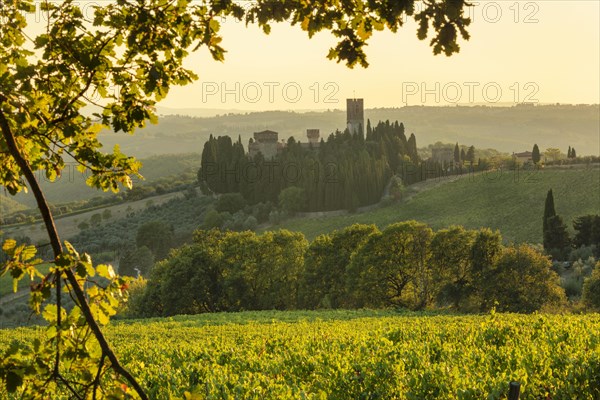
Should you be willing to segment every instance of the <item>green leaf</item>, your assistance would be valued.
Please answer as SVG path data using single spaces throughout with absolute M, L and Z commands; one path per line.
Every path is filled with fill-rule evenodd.
M 211 19 L 209 23 L 209 26 L 213 33 L 214 32 L 218 32 L 220 28 L 220 23 L 215 19 Z
M 305 17 L 302 22 L 301 25 L 301 29 L 305 31 L 307 31 L 309 26 L 310 20 L 308 17 Z
M 36 247 L 32 245 L 29 245 L 22 250 L 21 257 L 22 261 L 27 261 L 31 259 L 36 256 L 37 251 Z
M 82 278 L 85 278 L 87 275 L 87 269 L 85 263 L 81 262 L 78 262 L 75 268 L 77 275 L 78 275 Z
M 88 276 L 92 277 L 95 276 L 95 270 L 91 262 L 89 255 L 85 254 L 83 255 L 88 257 L 87 258 L 80 261 L 78 265 L 81 265 L 84 269 L 85 267 L 85 272 Z M 81 276 L 84 277 L 85 275 Z
M 102 325 L 107 325 L 110 321 L 109 317 L 102 311 L 100 310 L 98 310 L 97 317 L 98 323 Z
M 96 267 L 96 271 L 98 275 L 98 276 L 109 279 L 113 279 L 116 275 L 112 266 L 110 265 L 101 264 Z
M 89 297 L 92 298 L 96 297 L 99 293 L 98 287 L 96 286 L 91 286 L 87 291 Z
M 68 254 L 62 253 L 57 256 L 55 260 L 55 265 L 58 267 L 67 267 L 71 265 L 73 261 L 72 257 Z
M 15 248 L 17 243 L 16 240 L 12 239 L 7 239 L 4 243 L 2 248 L 4 252 L 9 253 Z
M 51 322 L 55 322 L 56 320 L 57 312 L 57 308 L 56 304 L 48 304 L 44 309 L 43 313 L 42 311 L 42 316 L 46 321 Z
M 382 31 L 384 28 L 385 27 L 383 23 L 378 21 L 372 21 L 372 25 L 374 29 L 378 31 Z
M 18 374 L 12 371 L 9 371 L 6 376 L 6 386 L 8 393 L 12 393 L 16 392 L 19 387 L 23 384 L 23 377 Z
M 361 22 L 357 30 L 357 34 L 360 39 L 364 41 L 368 39 L 371 35 L 371 32 L 366 29 L 365 27 L 365 23 L 363 22 Z

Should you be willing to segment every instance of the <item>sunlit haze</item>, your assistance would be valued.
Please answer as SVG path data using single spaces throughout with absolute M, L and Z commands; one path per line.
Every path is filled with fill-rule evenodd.
M 471 40 L 460 40 L 461 52 L 450 57 L 443 55 L 434 56 L 428 40 L 421 41 L 416 38 L 416 24 L 411 19 L 395 34 L 388 31 L 375 32 L 366 51 L 370 66 L 366 69 L 359 67 L 352 69 L 325 58 L 329 49 L 337 42 L 329 32 L 317 34 L 310 41 L 298 25 L 275 24 L 270 35 L 265 35 L 257 26 L 248 26 L 233 19 L 222 20 L 223 46 L 227 51 L 224 63 L 213 61 L 205 47 L 188 57 L 186 65 L 200 76 L 200 80 L 187 87 L 175 87 L 159 106 L 178 109 L 195 108 L 254 110 L 309 110 L 343 108 L 345 98 L 356 96 L 366 99 L 365 107 L 397 107 L 407 105 L 433 105 L 474 104 L 503 105 L 517 103 L 544 103 L 595 104 L 600 102 L 599 60 L 600 38 L 600 3 L 596 1 L 492 1 L 474 2 L 468 11 L 473 21 L 469 30 Z M 29 17 L 30 29 L 41 32 L 45 27 L 45 19 L 38 13 Z M 83 10 L 92 14 L 92 1 Z
M 201 50 L 188 59 L 188 65 L 200 75 L 200 81 L 189 87 L 176 88 L 162 106 L 177 108 L 201 107 L 256 110 L 261 109 L 313 109 L 344 108 L 343 99 L 354 96 L 366 98 L 366 107 L 395 107 L 404 105 L 469 104 L 475 103 L 490 104 L 522 102 L 545 103 L 599 103 L 600 3 L 595 1 L 547 1 L 527 2 L 501 1 L 497 2 L 478 2 L 469 10 L 473 21 L 469 31 L 472 39 L 461 42 L 461 53 L 448 57 L 442 55 L 434 56 L 427 40 L 421 41 L 416 38 L 416 24 L 410 20 L 395 34 L 388 31 L 374 33 L 367 49 L 369 68 L 349 68 L 326 58 L 327 51 L 336 41 L 330 33 L 320 33 L 308 41 L 302 29 L 282 24 L 274 26 L 271 35 L 265 35 L 255 26 L 247 27 L 232 20 L 225 21 L 223 30 L 224 46 L 228 51 L 225 63 L 213 62 L 206 50 Z

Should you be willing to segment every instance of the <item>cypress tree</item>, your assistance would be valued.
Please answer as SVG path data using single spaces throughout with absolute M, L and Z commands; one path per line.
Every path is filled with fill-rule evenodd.
M 551 251 L 554 257 L 564 259 L 567 255 L 568 249 L 570 245 L 570 239 L 565 225 L 561 217 L 556 214 L 552 190 L 551 188 L 547 194 L 544 213 L 543 228 L 543 246 L 546 251 Z
M 546 201 L 545 199 L 545 204 L 543 220 L 543 232 L 546 232 L 548 223 L 548 219 L 556 215 L 555 209 L 552 189 L 550 189 L 547 194 Z
M 576 232 L 573 241 L 574 248 L 578 248 L 584 246 L 588 246 L 595 243 L 592 242 L 592 235 L 594 219 L 600 217 L 592 215 L 585 215 L 576 218 L 573 222 L 573 226 Z
M 568 254 L 568 250 L 570 246 L 570 241 L 566 226 L 559 215 L 554 215 L 547 220 L 547 228 L 544 233 L 543 242 L 544 249 L 551 252 L 552 255 L 560 259 L 564 259 Z
M 475 149 L 473 145 L 468 148 L 468 149 L 466 157 L 467 159 L 471 164 L 472 165 L 474 161 L 475 155 Z
M 456 164 L 460 163 L 460 151 L 459 147 L 458 142 L 457 142 L 454 149 L 454 160 Z
M 540 160 L 541 158 L 539 148 L 537 144 L 534 144 L 532 152 L 532 160 L 534 164 L 537 164 Z
M 576 152 L 574 146 L 571 150 L 571 158 L 573 158 L 573 159 L 577 157 L 576 154 Z
M 403 123 L 401 122 L 399 125 L 399 136 L 402 142 L 406 145 L 407 141 L 405 134 L 405 128 Z
M 407 149 L 409 157 L 415 162 L 417 161 L 417 149 L 416 138 L 414 134 L 415 133 L 412 133 L 408 140 L 408 149 Z

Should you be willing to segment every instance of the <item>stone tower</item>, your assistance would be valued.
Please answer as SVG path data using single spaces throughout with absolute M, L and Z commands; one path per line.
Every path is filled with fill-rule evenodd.
M 316 144 L 318 144 L 320 139 L 320 130 L 318 129 L 307 129 L 307 136 L 309 143 Z
M 363 99 L 347 99 L 347 127 L 350 133 L 354 134 L 359 133 L 364 135 L 364 112 Z
M 254 132 L 254 141 L 249 143 L 249 155 L 253 158 L 258 152 L 262 153 L 265 159 L 271 159 L 277 154 L 278 146 L 278 133 L 270 130 L 267 130 L 259 132 Z

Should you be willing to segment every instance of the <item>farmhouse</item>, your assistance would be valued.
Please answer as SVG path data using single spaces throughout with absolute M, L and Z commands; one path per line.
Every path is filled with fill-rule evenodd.
M 528 151 L 524 151 L 526 152 L 516 153 L 513 152 L 512 156 L 514 160 L 519 162 L 523 164 L 526 164 L 533 163 L 532 156 L 532 152 Z

